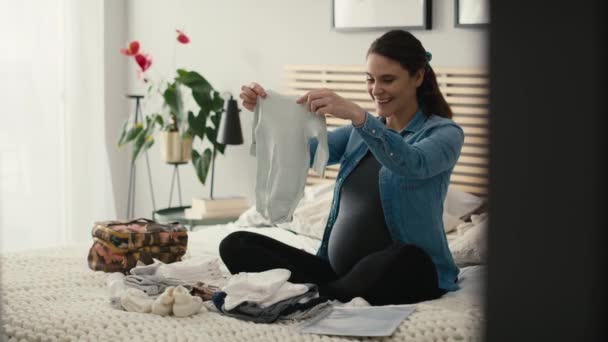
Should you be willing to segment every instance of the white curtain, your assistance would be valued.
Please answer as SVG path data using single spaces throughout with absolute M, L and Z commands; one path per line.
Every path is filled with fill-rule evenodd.
M 104 119 L 103 1 L 99 0 L 91 1 L 65 0 L 21 0 L 0 2 L 0 41 L 4 45 L 0 57 L 0 93 L 2 106 L 0 110 L 0 251 L 6 252 L 68 244 L 88 240 L 93 220 L 115 218 L 114 196 L 112 191 Z

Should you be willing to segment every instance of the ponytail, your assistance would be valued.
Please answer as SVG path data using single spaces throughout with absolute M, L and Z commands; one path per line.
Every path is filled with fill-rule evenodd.
M 451 109 L 441 92 L 438 85 L 435 73 L 431 66 L 427 64 L 425 71 L 424 78 L 421 84 L 416 91 L 418 101 L 421 106 L 424 113 L 428 115 L 433 114 L 452 119 L 453 114 Z

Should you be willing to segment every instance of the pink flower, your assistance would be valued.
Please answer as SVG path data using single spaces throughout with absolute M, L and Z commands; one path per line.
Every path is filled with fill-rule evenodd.
M 138 41 L 132 41 L 131 43 L 130 41 L 128 48 L 126 49 L 120 49 L 120 52 L 124 55 L 129 56 L 133 56 L 137 55 L 139 51 L 140 45 Z
M 152 59 L 150 55 L 148 54 L 141 54 L 139 53 L 134 56 L 136 62 L 139 66 L 142 72 L 144 72 L 150 67 L 152 63 Z
M 190 39 L 186 36 L 184 32 L 180 30 L 176 30 L 177 34 L 178 32 L 177 41 L 183 44 L 185 44 L 189 43 Z

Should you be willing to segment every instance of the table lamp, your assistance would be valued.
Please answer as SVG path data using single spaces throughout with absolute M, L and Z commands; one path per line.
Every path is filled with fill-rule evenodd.
M 243 143 L 243 137 L 239 115 L 240 110 L 237 101 L 231 95 L 229 100 L 227 102 L 227 106 L 226 110 L 222 116 L 218 130 L 218 133 L 216 141 L 221 144 L 232 145 L 239 145 Z M 213 199 L 214 175 L 214 168 L 216 152 L 215 144 L 214 146 L 212 162 L 212 167 L 210 191 L 210 199 Z

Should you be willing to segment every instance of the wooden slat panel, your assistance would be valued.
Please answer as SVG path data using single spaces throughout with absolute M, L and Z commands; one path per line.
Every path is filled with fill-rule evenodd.
M 436 74 L 459 75 L 474 75 L 487 76 L 488 72 L 486 68 L 468 68 L 464 67 L 460 68 L 454 67 L 433 67 Z
M 464 184 L 454 183 L 451 183 L 453 186 L 463 191 L 479 195 L 487 195 L 488 193 L 487 187 L 479 186 L 473 186 Z
M 322 81 L 345 82 L 351 82 L 360 83 L 366 80 L 364 75 L 342 74 L 313 73 L 291 73 L 286 76 L 290 79 L 295 80 L 303 80 Z
M 338 118 L 331 116 L 332 117 L 327 117 L 326 120 L 327 125 L 336 126 L 344 126 L 350 124 L 351 122 L 350 120 L 346 120 L 344 119 Z
M 489 108 L 477 107 L 453 106 L 451 106 L 452 111 L 456 116 L 456 114 L 477 115 L 488 115 L 489 111 Z
M 471 68 L 456 68 L 434 67 L 437 76 L 440 89 L 454 113 L 453 120 L 461 126 L 465 133 L 465 142 L 459 159 L 452 175 L 451 184 L 465 191 L 482 196 L 487 194 L 489 141 L 488 137 L 489 113 L 489 81 L 487 69 Z M 367 90 L 365 75 L 366 69 L 364 65 L 292 65 L 285 67 L 286 72 L 287 94 L 300 96 L 310 90 L 321 88 L 327 88 L 337 92 L 340 96 L 353 101 L 363 108 L 371 113 L 375 113 L 375 105 L 371 100 Z M 312 173 L 308 178 L 309 184 L 326 183 L 336 177 L 339 169 L 339 165 L 327 167 L 326 178 L 321 179 Z M 329 115 L 327 119 L 328 129 L 332 130 L 338 127 L 351 124 L 350 120 L 344 120 Z
M 488 179 L 483 177 L 478 177 L 453 173 L 450 180 L 454 182 L 465 183 L 475 185 L 487 185 L 488 183 Z
M 314 72 L 318 71 L 339 72 L 350 72 L 357 73 L 355 72 L 365 73 L 366 69 L 365 65 L 342 65 L 320 64 L 303 64 L 301 65 L 288 65 L 284 66 L 284 70 L 289 71 L 307 71 Z M 459 75 L 474 75 L 487 76 L 488 72 L 486 68 L 451 67 L 444 67 L 441 66 L 433 68 L 436 74 Z
M 486 137 L 471 136 L 467 136 L 465 135 L 464 145 L 470 144 L 481 145 L 488 145 L 489 143 L 489 139 Z
M 486 156 L 488 155 L 488 148 L 486 147 L 472 146 L 468 145 L 464 145 L 461 150 L 462 155 L 463 154 L 476 154 Z
M 287 83 L 290 88 L 304 89 L 308 90 L 314 89 L 325 88 L 333 90 L 349 90 L 366 91 L 366 87 L 364 85 L 356 83 L 332 83 L 310 82 L 302 82 L 295 81 Z
M 471 135 L 488 135 L 488 129 L 484 127 L 475 127 L 471 126 L 461 125 L 465 135 L 473 134 Z
M 365 65 L 356 64 L 352 65 L 342 65 L 320 64 L 304 64 L 300 65 L 287 65 L 283 68 L 288 71 L 318 71 L 341 72 L 359 72 L 364 73 L 366 69 Z M 435 66 L 434 70 L 436 74 L 461 75 L 476 75 L 487 76 L 488 73 L 486 68 L 481 68 L 477 67 L 473 68 L 465 67 L 451 67 Z
M 466 165 L 457 164 L 454 168 L 454 172 L 469 174 L 476 174 L 483 175 L 487 177 L 488 173 L 488 169 L 483 167 L 470 166 Z
M 461 155 L 459 158 L 458 163 L 468 164 L 481 165 L 488 165 L 488 159 L 486 158 L 475 156 Z
M 488 124 L 488 118 L 483 116 L 474 117 L 462 116 L 454 116 L 453 119 L 456 123 L 463 125 L 469 124 L 470 125 L 480 125 L 487 126 Z
M 351 66 L 345 65 L 288 65 L 284 67 L 284 70 L 289 71 L 321 71 L 344 72 L 359 72 L 364 73 L 366 69 L 365 70 L 365 66 L 357 65 L 349 65 Z
M 358 92 L 336 91 L 336 95 L 337 94 L 342 97 L 351 100 L 369 100 L 371 103 L 370 95 L 366 92 L 364 93 Z M 304 95 L 307 91 L 303 90 L 289 90 L 284 92 L 284 94 L 289 95 L 296 96 L 300 96 Z
M 451 77 L 441 76 L 437 75 L 437 84 L 444 84 L 473 85 L 485 85 L 489 84 L 489 80 L 487 78 L 469 77 Z
M 352 101 L 361 107 L 365 110 L 370 111 L 375 111 L 375 107 L 376 109 L 374 102 L 368 101 L 363 102 L 359 101 Z
M 489 100 L 488 98 L 480 97 L 470 97 L 450 96 L 445 96 L 446 102 L 451 105 L 458 104 L 480 105 L 489 105 Z
M 444 86 L 440 85 L 440 90 L 445 97 L 448 94 L 474 95 L 488 95 L 489 93 L 489 89 L 485 88 L 477 87 L 464 87 L 448 86 Z

